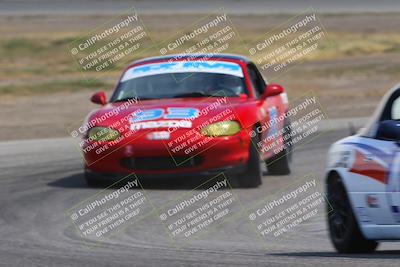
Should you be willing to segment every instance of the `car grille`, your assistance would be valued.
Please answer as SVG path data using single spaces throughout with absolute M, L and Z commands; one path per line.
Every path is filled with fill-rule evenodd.
M 188 157 L 178 156 L 173 159 L 170 157 L 146 157 L 126 158 L 121 161 L 121 165 L 126 168 L 134 170 L 169 170 L 183 168 L 193 167 L 201 164 L 202 160 L 201 156 Z

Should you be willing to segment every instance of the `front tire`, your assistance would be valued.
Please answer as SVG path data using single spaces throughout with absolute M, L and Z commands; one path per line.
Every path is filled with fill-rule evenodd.
M 88 186 L 89 187 L 99 187 L 103 184 L 102 183 L 98 178 L 96 175 L 85 169 L 84 174 L 85 179 Z
M 249 159 L 247 164 L 247 168 L 245 173 L 239 177 L 239 186 L 241 187 L 250 188 L 254 188 L 259 186 L 262 182 L 262 171 L 261 160 L 260 155 L 256 147 L 258 142 L 259 142 L 259 138 L 259 136 L 252 137 L 250 144 L 249 151 Z
M 374 251 L 378 247 L 378 242 L 366 239 L 361 232 L 355 217 L 344 186 L 341 181 L 340 177 L 336 176 L 328 180 L 328 200 L 333 209 L 327 216 L 330 239 L 336 250 L 340 253 L 369 253 Z

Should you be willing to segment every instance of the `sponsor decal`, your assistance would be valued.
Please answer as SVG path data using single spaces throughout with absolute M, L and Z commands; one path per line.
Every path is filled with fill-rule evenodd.
M 131 124 L 130 128 L 131 130 L 136 131 L 142 129 L 146 129 L 167 128 L 190 128 L 192 127 L 192 123 L 191 121 L 183 120 L 164 120 L 162 121 L 151 121 L 135 123 Z
M 369 208 L 379 208 L 379 203 L 377 195 L 373 194 L 367 194 L 366 197 L 366 203 Z
M 167 62 L 148 64 L 143 65 L 131 68 L 126 72 L 120 82 L 125 82 L 125 81 L 140 77 L 149 76 L 158 74 L 177 73 L 191 73 L 195 72 L 204 73 L 211 73 L 226 74 L 243 78 L 244 77 L 243 72 L 241 68 L 237 63 L 218 61 L 180 61 L 176 62 Z
M 152 132 L 147 134 L 147 139 L 150 140 L 169 140 L 170 138 L 170 133 L 167 131 L 158 131 L 156 132 Z
M 169 107 L 165 109 L 161 108 L 154 109 L 142 110 L 138 112 L 133 113 L 129 121 L 130 123 L 130 129 L 134 131 L 142 129 L 172 128 L 192 128 L 192 119 L 199 117 L 199 110 L 194 108 Z
M 341 151 L 337 161 L 333 163 L 333 167 L 336 168 L 349 168 L 349 161 L 351 156 L 351 152 L 349 151 L 343 151 L 342 153 Z
M 197 118 L 199 114 L 199 110 L 194 108 L 171 107 L 166 109 L 166 110 L 162 108 L 143 110 L 133 113 L 130 122 L 133 123 L 144 121 L 156 120 L 161 118 L 168 119 L 192 119 Z
M 370 217 L 368 215 L 365 207 L 356 207 L 356 212 L 358 213 L 358 217 L 359 217 L 361 223 L 365 223 L 368 224 L 372 222 Z
M 278 134 L 278 122 L 277 124 L 278 118 L 278 112 L 276 107 L 274 106 L 269 109 L 270 119 L 270 129 L 268 135 L 269 136 L 277 136 Z

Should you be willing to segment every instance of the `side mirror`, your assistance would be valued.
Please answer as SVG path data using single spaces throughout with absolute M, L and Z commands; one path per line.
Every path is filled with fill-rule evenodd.
M 92 100 L 90 101 L 96 104 L 105 105 L 107 102 L 105 93 L 102 90 L 101 92 L 97 92 L 93 94 L 90 100 Z
M 280 94 L 284 92 L 284 88 L 280 85 L 276 84 L 271 84 L 267 85 L 261 97 L 261 99 L 266 99 L 268 97 L 275 96 Z
M 387 120 L 379 123 L 376 136 L 377 139 L 393 141 L 400 141 L 400 123 L 399 121 L 391 120 Z

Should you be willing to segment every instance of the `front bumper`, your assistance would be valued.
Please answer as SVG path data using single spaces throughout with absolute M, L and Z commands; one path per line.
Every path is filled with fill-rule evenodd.
M 228 177 L 231 177 L 245 172 L 246 168 L 246 164 L 239 164 L 241 165 L 229 166 L 203 171 L 187 173 L 178 173 L 170 174 L 166 173 L 162 174 L 158 173 L 159 174 L 137 174 L 138 178 L 150 179 L 153 178 L 157 179 L 160 178 L 171 178 L 169 177 L 187 179 L 191 178 L 204 177 L 213 177 L 218 175 L 222 173 Z M 100 181 L 117 181 L 125 178 L 130 174 L 122 173 L 114 173 L 94 172 L 89 169 L 85 169 L 85 175 L 90 176 L 90 177 Z
M 153 140 L 147 140 L 144 135 L 138 138 L 123 141 L 112 147 L 102 153 L 98 153 L 97 149 L 87 150 L 83 153 L 85 160 L 85 168 L 88 172 L 100 174 L 116 174 L 125 175 L 134 173 L 142 177 L 180 176 L 207 175 L 215 173 L 227 172 L 236 173 L 243 172 L 248 161 L 250 140 L 245 132 L 243 131 L 233 136 L 212 138 L 198 149 L 186 154 L 184 150 L 174 152 L 168 148 L 167 141 Z

